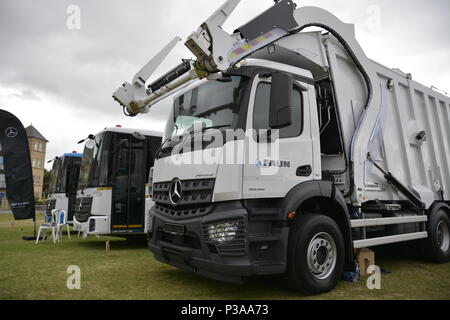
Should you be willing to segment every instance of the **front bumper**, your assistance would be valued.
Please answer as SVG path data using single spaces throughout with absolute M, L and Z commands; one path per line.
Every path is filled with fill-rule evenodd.
M 180 220 L 175 220 L 159 213 L 153 206 L 150 213 L 153 217 L 153 232 L 149 238 L 149 249 L 158 261 L 217 280 L 240 283 L 245 276 L 274 274 L 284 273 L 286 269 L 286 259 L 288 231 L 287 227 L 280 226 L 271 220 L 254 219 L 240 201 L 233 201 L 224 203 L 214 204 L 214 207 L 207 215 Z M 210 224 L 238 221 L 244 226 L 242 241 L 230 243 L 225 242 L 221 243 L 210 240 L 206 231 L 206 226 Z M 184 234 L 171 234 L 164 229 L 166 224 L 179 226 L 184 229 Z

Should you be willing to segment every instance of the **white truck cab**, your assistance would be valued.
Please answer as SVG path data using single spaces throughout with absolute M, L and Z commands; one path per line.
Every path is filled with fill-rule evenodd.
M 122 236 L 142 234 L 147 233 L 148 221 L 148 212 L 153 203 L 148 193 L 148 173 L 153 164 L 155 155 L 161 143 L 161 134 L 154 131 L 117 127 L 113 128 L 107 128 L 95 135 L 91 135 L 87 140 L 81 165 L 80 177 L 75 207 L 74 230 L 81 231 L 84 236 L 93 235 L 113 235 Z

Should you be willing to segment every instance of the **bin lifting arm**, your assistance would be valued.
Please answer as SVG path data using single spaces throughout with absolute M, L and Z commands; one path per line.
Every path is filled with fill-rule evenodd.
M 268 45 L 273 43 L 299 27 L 294 17 L 294 12 L 297 5 L 291 0 L 282 0 L 276 1 L 275 5 L 270 8 L 246 24 L 239 28 L 231 35 L 223 30 L 222 26 L 240 2 L 240 0 L 229 0 L 201 25 L 199 29 L 188 38 L 185 44 L 197 58 L 196 67 L 211 73 L 219 72 L 220 71 L 224 72 L 254 52 Z
M 148 96 L 145 86 L 146 82 L 160 65 L 166 57 L 173 49 L 182 38 L 176 37 L 167 45 L 150 61 L 134 76 L 131 84 L 126 82 L 118 89 L 113 93 L 113 99 L 127 109 L 130 115 L 136 115 L 140 112 L 142 112 L 141 108 L 144 107 L 140 101 L 143 100 Z

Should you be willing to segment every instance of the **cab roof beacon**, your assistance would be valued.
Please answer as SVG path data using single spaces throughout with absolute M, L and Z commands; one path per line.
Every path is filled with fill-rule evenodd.
M 319 8 L 298 6 L 291 0 L 279 0 L 269 9 L 229 34 L 221 27 L 239 4 L 240 0 L 228 0 L 184 41 L 196 60 L 186 60 L 146 86 L 154 72 L 181 39 L 176 37 L 136 74 L 131 83 L 125 83 L 113 94 L 114 98 L 129 116 L 147 113 L 152 106 L 169 96 L 175 99 L 162 146 L 157 155 L 151 177 L 154 205 L 150 211 L 149 247 L 157 260 L 219 280 L 237 282 L 250 275 L 287 274 L 293 287 L 302 292 L 313 294 L 330 291 L 336 286 L 344 271 L 355 271 L 355 251 L 385 244 L 419 240 L 428 258 L 440 263 L 450 262 L 450 151 L 448 147 L 450 132 L 450 98 L 412 80 L 411 76 L 384 66 L 368 58 L 355 37 L 354 26 L 341 21 L 331 13 Z M 172 153 L 183 148 L 188 136 L 197 137 L 199 133 L 191 128 L 195 122 L 202 122 L 202 134 L 229 129 L 279 130 L 279 139 L 256 139 L 259 148 L 278 142 L 279 154 L 261 158 L 251 155 L 246 164 L 178 164 L 180 156 Z M 230 145 L 241 152 L 248 142 L 238 143 L 233 140 L 213 147 L 218 154 L 223 154 Z M 210 152 L 205 145 L 195 154 Z M 276 169 L 272 175 L 262 174 L 266 169 Z M 306 31 L 310 27 L 318 27 L 326 31 Z

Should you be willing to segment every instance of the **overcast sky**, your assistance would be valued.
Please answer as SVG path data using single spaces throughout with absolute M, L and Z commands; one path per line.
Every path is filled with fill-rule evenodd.
M 49 141 L 47 159 L 75 150 L 82 152 L 83 147 L 76 145 L 77 141 L 108 126 L 120 125 L 127 127 L 163 130 L 169 108 L 167 103 L 154 108 L 150 114 L 131 119 L 124 116 L 118 104 L 111 99 L 112 94 L 123 81 L 130 81 L 133 75 L 174 36 L 179 35 L 184 39 L 193 31 L 218 7 L 222 4 L 224 0 L 167 0 L 163 1 L 147 0 L 120 1 L 116 0 L 0 0 L 0 108 L 16 114 L 26 127 L 32 123 Z M 386 65 L 412 74 L 414 79 L 428 86 L 433 85 L 450 93 L 450 1 L 446 0 L 369 0 L 296 0 L 300 6 L 313 5 L 327 9 L 346 22 L 355 24 L 357 37 L 369 57 Z M 224 28 L 230 32 L 273 4 L 273 0 L 243 0 Z M 190 52 L 181 44 L 167 59 L 158 72 L 160 74 L 179 63 L 181 58 L 191 58 Z M 67 28 L 68 8 L 73 5 L 79 6 L 81 15 L 80 30 Z

